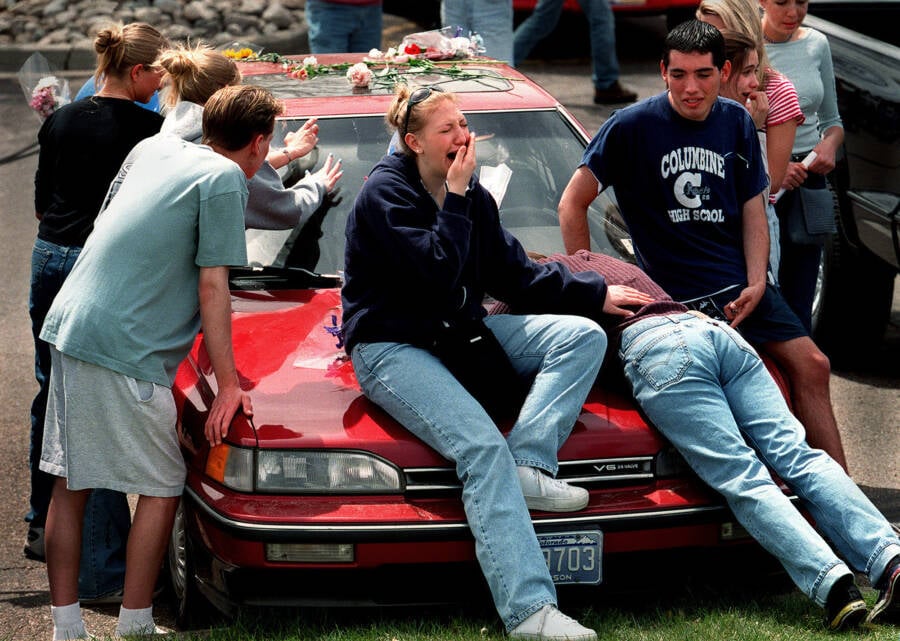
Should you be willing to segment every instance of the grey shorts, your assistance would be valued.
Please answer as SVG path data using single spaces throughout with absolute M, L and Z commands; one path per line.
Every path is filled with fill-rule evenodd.
M 181 496 L 187 471 L 176 435 L 176 410 L 171 390 L 164 386 L 130 377 L 62 354 L 51 345 L 51 373 L 40 469 L 53 475 L 67 478 L 67 489 L 105 488 L 133 494 L 161 497 Z

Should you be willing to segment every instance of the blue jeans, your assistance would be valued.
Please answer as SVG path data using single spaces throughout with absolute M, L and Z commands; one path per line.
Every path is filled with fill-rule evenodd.
M 588 22 L 592 61 L 592 81 L 595 89 L 607 89 L 619 79 L 619 66 L 616 53 L 615 32 L 615 19 L 608 0 L 577 0 Z M 514 63 L 517 67 L 541 40 L 553 32 L 559 21 L 565 0 L 538 0 L 532 14 L 514 30 Z
M 780 223 L 774 205 L 770 203 L 766 203 L 766 211 L 770 240 L 769 263 L 769 272 L 773 279 L 773 284 L 777 285 L 778 281 L 780 265 L 781 248 L 780 244 L 781 240 L 780 229 Z
M 82 248 L 57 245 L 38 238 L 33 246 L 31 284 L 29 306 L 35 349 L 35 375 L 39 388 L 31 406 L 31 438 L 29 452 L 29 461 L 31 478 L 30 509 L 25 519 L 35 527 L 44 527 L 55 477 L 39 469 L 50 372 L 50 354 L 48 344 L 39 338 L 40 331 L 52 302 L 75 263 Z M 82 561 L 79 578 L 79 596 L 85 598 L 97 597 L 121 589 L 124 584 L 125 558 L 125 544 L 130 526 L 130 512 L 125 495 L 111 490 L 98 490 L 93 492 L 86 506 L 82 544 Z
M 579 317 L 543 315 L 535 316 L 496 315 L 485 319 L 520 374 L 534 380 L 513 429 L 505 437 L 481 407 L 429 351 L 402 343 L 360 343 L 351 352 L 358 381 L 365 395 L 399 421 L 403 426 L 456 465 L 456 471 L 463 484 L 463 505 L 476 545 L 476 555 L 499 614 L 508 631 L 546 604 L 556 604 L 555 588 L 540 549 L 516 474 L 516 465 L 534 466 L 555 475 L 558 469 L 557 451 L 570 433 L 597 374 L 606 346 L 606 336 L 597 324 Z
M 441 26 L 462 27 L 464 36 L 468 36 L 470 31 L 476 33 L 482 37 L 485 48 L 484 55 L 493 58 L 511 63 L 513 59 L 513 8 L 510 0 L 442 0 L 441 5 Z
M 800 320 L 807 332 L 811 333 L 812 323 L 812 309 L 820 262 L 823 249 L 821 245 L 792 243 L 789 239 L 786 232 L 783 228 L 781 234 L 780 261 L 778 282 L 783 297 L 790 307 Z
M 779 389 L 758 356 L 739 334 L 722 322 L 686 314 L 644 319 L 623 331 L 619 354 L 639 405 L 664 436 L 680 451 L 692 468 L 707 484 L 723 495 L 737 519 L 759 543 L 782 563 L 797 586 L 822 607 L 834 582 L 851 572 L 782 492 L 769 473 L 770 468 L 797 494 L 818 526 L 851 566 L 866 573 L 873 585 L 886 568 L 888 561 L 900 552 L 900 542 L 885 519 L 846 474 L 828 455 L 807 445 L 803 428 L 790 412 Z
M 380 49 L 382 34 L 382 3 L 362 6 L 339 4 L 323 0 L 307 0 L 305 10 L 306 19 L 308 24 L 308 35 L 310 50 L 313 54 L 326 53 L 368 52 L 372 49 Z

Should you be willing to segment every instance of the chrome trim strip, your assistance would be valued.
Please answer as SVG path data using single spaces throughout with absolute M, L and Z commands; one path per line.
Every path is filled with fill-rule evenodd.
M 262 533 L 287 534 L 325 535 L 330 533 L 345 535 L 383 534 L 444 533 L 469 532 L 468 523 L 414 524 L 355 525 L 325 525 L 265 524 L 240 521 L 226 517 L 212 508 L 190 487 L 185 487 L 185 494 L 213 520 L 221 526 L 232 530 L 258 535 Z M 593 515 L 532 519 L 534 526 L 558 525 L 565 526 L 584 524 L 600 524 L 614 522 L 629 522 L 645 520 L 673 519 L 679 517 L 707 514 L 726 509 L 724 505 L 689 508 L 681 508 L 612 515 Z M 791 496 L 791 501 L 796 502 L 799 498 Z

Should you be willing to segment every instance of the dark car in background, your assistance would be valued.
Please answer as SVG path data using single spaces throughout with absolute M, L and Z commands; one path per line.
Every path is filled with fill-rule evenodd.
M 845 128 L 844 153 L 831 177 L 837 196 L 837 233 L 826 245 L 814 309 L 814 336 L 831 356 L 847 360 L 864 356 L 882 340 L 891 312 L 896 274 L 900 269 L 900 29 L 900 2 L 815 0 L 805 24 L 822 32 L 828 37 L 834 64 L 839 111 Z

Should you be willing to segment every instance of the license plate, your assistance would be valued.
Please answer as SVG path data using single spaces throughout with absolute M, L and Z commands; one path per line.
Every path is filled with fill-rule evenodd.
M 601 553 L 602 549 L 602 531 L 573 531 L 571 532 L 539 533 L 537 536 L 549 570 L 555 584 L 573 584 L 577 583 L 598 584 L 602 581 Z

